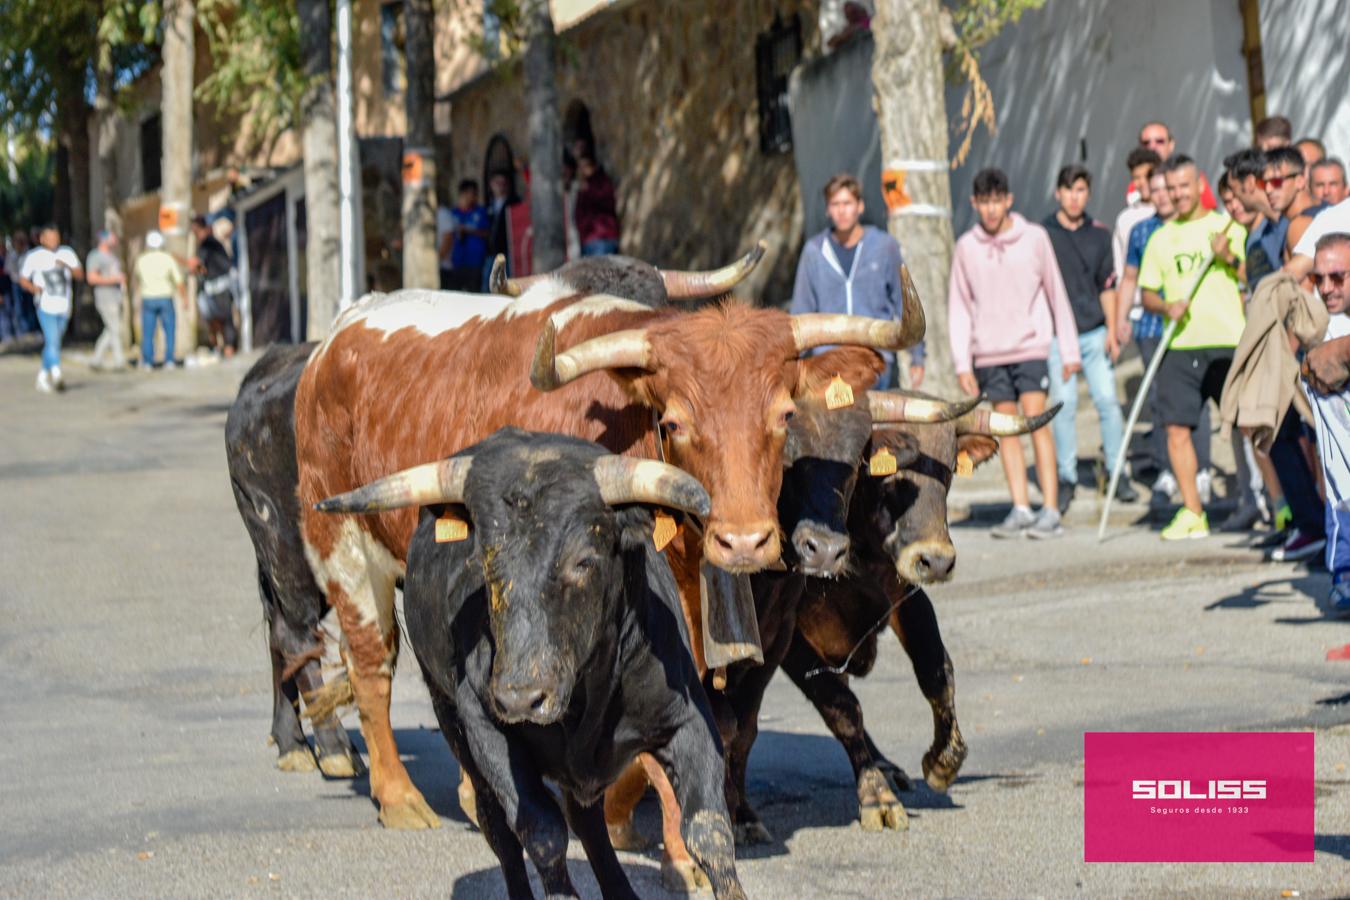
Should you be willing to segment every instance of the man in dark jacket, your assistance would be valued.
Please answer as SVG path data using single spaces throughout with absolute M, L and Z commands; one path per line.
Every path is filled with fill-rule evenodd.
M 1106 467 L 1114 464 L 1124 437 L 1123 419 L 1111 359 L 1116 324 L 1113 261 L 1110 231 L 1085 213 L 1090 194 L 1091 176 L 1081 165 L 1067 165 L 1059 171 L 1055 196 L 1060 208 L 1042 222 L 1052 243 L 1077 326 L 1082 369 L 1099 416 Z M 1050 364 L 1050 402 L 1063 404 L 1063 408 L 1052 424 L 1056 449 L 1061 514 L 1068 509 L 1078 478 L 1077 440 L 1076 436 L 1077 374 L 1066 381 L 1062 376 L 1056 348 L 1053 343 Z M 1129 503 L 1139 496 L 1127 480 L 1122 478 L 1117 489 L 1117 498 Z
M 198 307 L 207 322 L 211 346 L 228 358 L 234 354 L 236 337 L 233 316 L 233 261 L 225 247 L 215 236 L 211 227 L 203 216 L 196 216 L 192 222 L 192 229 L 197 241 L 197 253 L 192 265 L 193 272 L 198 276 Z

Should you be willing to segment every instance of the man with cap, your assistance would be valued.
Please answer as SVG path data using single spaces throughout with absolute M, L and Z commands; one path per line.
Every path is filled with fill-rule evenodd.
M 127 363 L 122 332 L 124 287 L 126 279 L 117 250 L 118 243 L 116 235 L 106 229 L 98 233 L 97 246 L 87 254 L 85 270 L 87 283 L 93 288 L 95 307 L 102 320 L 104 328 L 96 342 L 90 363 L 93 369 L 116 371 L 125 369 Z
M 176 316 L 174 306 L 175 293 L 186 303 L 185 279 L 177 261 L 164 249 L 164 236 L 158 231 L 151 231 L 145 236 L 146 250 L 138 257 L 134 266 L 134 277 L 141 299 L 142 345 L 141 366 L 148 371 L 154 364 L 154 340 L 157 323 L 163 322 L 165 337 L 164 368 L 169 369 L 179 367 L 174 357 Z

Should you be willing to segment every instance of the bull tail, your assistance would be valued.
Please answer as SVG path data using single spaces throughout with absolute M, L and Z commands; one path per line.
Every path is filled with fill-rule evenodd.
M 328 682 L 321 688 L 304 696 L 305 706 L 303 717 L 313 722 L 320 722 L 334 715 L 341 709 L 353 705 L 355 700 L 349 676 L 345 672 Z

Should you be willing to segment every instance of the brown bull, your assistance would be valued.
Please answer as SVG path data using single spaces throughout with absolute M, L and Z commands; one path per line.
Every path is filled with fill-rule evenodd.
M 488 298 L 413 291 L 371 296 L 343 314 L 307 366 L 296 393 L 296 433 L 303 537 L 307 559 L 342 625 L 345 659 L 370 758 L 370 786 L 385 825 L 409 829 L 440 824 L 400 762 L 387 714 L 396 647 L 393 607 L 417 513 L 412 509 L 365 517 L 318 515 L 312 505 L 393 472 L 448 455 L 507 425 L 563 433 L 597 441 L 613 452 L 652 457 L 659 453 L 703 482 L 713 499 L 701 542 L 683 532 L 670 549 L 687 614 L 696 624 L 700 557 L 732 572 L 753 572 L 777 561 L 780 545 L 775 513 L 786 425 L 799 387 L 835 373 L 859 391 L 872 383 L 881 361 L 868 347 L 908 347 L 923 334 L 923 315 L 917 308 L 900 323 L 841 316 L 800 316 L 730 304 L 689 313 L 648 307 L 611 297 L 578 298 L 556 280 L 545 280 L 509 304 Z M 807 349 L 848 344 L 807 359 L 798 359 Z M 702 667 L 701 641 L 694 639 L 695 658 Z M 608 377 L 581 378 L 589 372 L 608 372 Z

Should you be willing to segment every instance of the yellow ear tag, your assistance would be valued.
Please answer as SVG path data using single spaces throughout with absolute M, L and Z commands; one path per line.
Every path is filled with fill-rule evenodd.
M 869 475 L 877 477 L 882 477 L 895 474 L 897 470 L 897 460 L 888 448 L 882 447 L 869 459 Z
M 678 527 L 673 517 L 663 512 L 656 512 L 653 534 L 653 543 L 657 551 L 663 550 L 677 534 Z
M 468 523 L 455 517 L 446 516 L 435 520 L 435 539 L 437 543 L 456 542 L 466 540 L 469 533 Z
M 974 463 L 968 452 L 963 450 L 957 454 L 956 460 L 955 475 L 962 477 L 969 477 L 973 475 Z
M 836 375 L 825 392 L 826 405 L 829 410 L 833 410 L 853 405 L 854 397 L 851 386 L 838 375 Z

